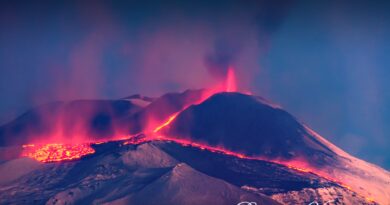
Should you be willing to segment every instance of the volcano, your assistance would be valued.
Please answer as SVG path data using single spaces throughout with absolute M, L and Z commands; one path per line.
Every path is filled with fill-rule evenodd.
M 206 90 L 188 90 L 182 93 L 169 93 L 157 98 L 136 95 L 114 100 L 88 100 L 52 103 L 32 109 L 11 122 L 0 127 L 0 171 L 0 204 L 183 204 L 248 204 L 252 202 L 262 204 L 390 204 L 390 173 L 382 168 L 351 156 L 312 130 L 289 113 L 261 97 L 235 92 L 217 92 Z M 236 91 L 231 86 L 225 91 Z

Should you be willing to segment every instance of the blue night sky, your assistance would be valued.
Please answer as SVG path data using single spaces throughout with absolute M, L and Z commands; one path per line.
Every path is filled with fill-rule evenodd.
M 389 169 L 390 165 L 390 101 L 390 57 L 390 4 L 385 1 L 209 1 L 53 1 L 38 1 L 34 3 L 21 1 L 0 1 L 0 123 L 6 123 L 33 106 L 56 100 L 119 98 L 137 93 L 156 97 L 166 92 L 211 86 L 223 72 L 214 72 L 207 61 L 210 56 L 221 55 L 235 66 L 240 88 L 262 96 L 280 105 L 325 137 L 348 152 Z

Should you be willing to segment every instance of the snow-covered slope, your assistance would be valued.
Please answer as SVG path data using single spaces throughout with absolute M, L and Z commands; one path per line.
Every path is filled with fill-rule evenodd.
M 311 173 L 300 172 L 278 164 L 257 160 L 242 159 L 193 147 L 183 146 L 173 142 L 157 141 L 134 145 L 123 145 L 123 142 L 113 142 L 94 145 L 96 153 L 76 161 L 66 162 L 30 164 L 31 169 L 27 172 L 20 174 L 12 180 L 0 185 L 0 204 L 138 204 L 142 205 L 151 204 L 219 204 L 236 204 L 242 201 L 251 201 L 260 204 L 295 204 L 298 197 L 300 204 L 307 204 L 315 200 L 319 201 L 334 196 L 340 204 L 355 204 L 363 202 L 371 205 L 365 199 L 346 189 L 332 182 Z M 3 170 L 11 164 L 26 164 L 22 159 L 13 159 L 1 164 L 0 169 Z M 332 196 L 328 193 L 337 193 Z M 295 203 L 285 203 L 290 201 Z
M 164 204 L 202 204 L 214 202 L 218 204 L 235 204 L 243 200 L 263 202 L 267 204 L 280 204 L 267 196 L 251 193 L 222 180 L 206 175 L 175 159 L 151 143 L 135 146 L 131 145 L 123 146 L 119 143 L 110 143 L 96 146 L 97 153 L 78 161 L 46 164 L 34 165 L 29 165 L 35 169 L 20 175 L 12 181 L 7 182 L 0 186 L 0 204 L 102 204 L 106 203 L 119 204 Z M 4 170 L 12 164 L 24 164 L 27 159 L 15 159 L 0 165 L 0 169 Z
M 322 170 L 321 170 L 323 174 L 326 174 L 342 182 L 367 198 L 367 199 L 374 200 L 383 204 L 390 204 L 390 172 L 376 165 L 367 162 L 350 155 L 334 145 L 318 134 L 312 130 L 306 126 L 308 133 L 315 137 L 325 145 L 330 148 L 333 152 L 337 154 L 337 159 L 339 163 L 325 165 Z

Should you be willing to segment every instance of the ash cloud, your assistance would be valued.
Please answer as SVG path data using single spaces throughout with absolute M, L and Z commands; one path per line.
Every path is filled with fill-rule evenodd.
M 213 52 L 205 57 L 205 64 L 207 69 L 211 76 L 220 79 L 225 77 L 229 66 L 233 66 L 231 65 L 234 64 L 235 56 L 236 56 L 238 51 L 231 46 L 229 46 L 229 43 L 225 41 L 219 41 L 215 43 L 215 44 Z
M 229 66 L 234 66 L 235 64 L 239 64 L 243 55 L 249 55 L 251 59 L 261 59 L 266 54 L 270 47 L 270 41 L 273 34 L 275 34 L 282 25 L 285 18 L 294 4 L 294 1 L 258 1 L 253 4 L 253 8 L 246 7 L 245 10 L 249 10 L 250 15 L 247 16 L 245 27 L 232 27 L 237 30 L 231 30 L 230 32 L 237 35 L 234 36 L 221 33 L 214 39 L 212 49 L 205 56 L 204 60 L 208 73 L 213 77 L 218 80 L 225 78 Z M 259 65 L 254 62 L 247 67 L 237 69 L 244 69 L 246 74 L 253 75 L 258 72 Z M 252 32 L 253 36 L 249 36 L 243 32 L 246 32 Z M 234 16 L 233 19 L 228 20 L 233 24 L 235 23 Z M 251 81 L 251 79 L 247 76 L 243 79 Z M 246 53 L 247 50 L 251 50 L 251 54 Z M 242 32 L 240 34 L 240 28 Z
M 0 17 L 0 28 L 3 32 L 0 36 L 0 84 L 0 98 L 4 99 L 0 105 L 0 123 L 5 123 L 31 107 L 53 101 L 60 100 L 118 98 L 136 93 L 153 96 L 172 91 L 181 91 L 185 89 L 211 87 L 226 74 L 227 65 L 234 64 L 239 82 L 249 89 L 253 89 L 251 81 L 259 70 L 259 59 L 269 45 L 269 38 L 280 26 L 288 10 L 293 5 L 286 1 L 165 1 L 157 2 L 125 1 L 111 2 L 104 1 L 84 2 L 75 2 L 63 1 L 49 2 L 43 1 L 42 4 L 13 2 L 1 2 Z

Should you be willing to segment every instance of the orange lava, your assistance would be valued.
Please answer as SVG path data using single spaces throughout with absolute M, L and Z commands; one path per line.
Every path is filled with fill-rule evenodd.
M 78 159 L 88 154 L 92 154 L 96 151 L 88 144 L 46 144 L 42 145 L 28 144 L 23 146 L 22 156 L 29 157 L 41 162 L 53 162 L 66 161 Z
M 374 203 L 376 201 L 371 197 L 365 197 L 365 199 L 369 202 Z
M 163 123 L 154 129 L 153 132 L 156 133 L 162 129 L 163 128 L 167 126 L 177 117 L 180 112 L 176 112 L 178 113 L 175 113 L 168 118 L 168 120 L 167 120 Z

